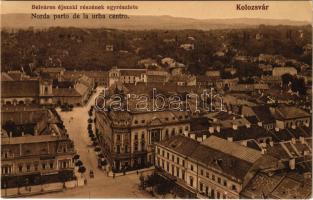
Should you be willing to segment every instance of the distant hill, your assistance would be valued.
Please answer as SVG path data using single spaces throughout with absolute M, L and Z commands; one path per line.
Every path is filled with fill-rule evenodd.
M 310 22 L 300 21 L 283 20 L 273 19 L 242 18 L 230 19 L 206 19 L 204 20 L 178 17 L 164 16 L 129 16 L 129 19 L 116 20 L 102 19 L 78 19 L 80 20 L 70 19 L 57 20 L 49 19 L 31 19 L 31 14 L 1 14 L 2 28 L 27 28 L 31 27 L 36 28 L 45 28 L 53 26 L 66 27 L 95 28 L 108 28 L 130 30 L 160 29 L 171 29 L 175 30 L 184 29 L 199 29 L 203 30 L 233 28 L 244 28 L 255 27 L 261 24 L 268 25 L 284 25 L 297 26 L 308 25 Z

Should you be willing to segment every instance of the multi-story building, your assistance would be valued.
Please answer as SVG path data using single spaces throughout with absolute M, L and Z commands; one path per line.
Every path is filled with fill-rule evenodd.
M 276 127 L 282 129 L 286 128 L 290 128 L 297 127 L 303 125 L 309 126 L 309 125 L 311 122 L 311 115 L 305 111 L 299 108 L 292 106 L 281 106 L 274 109 L 273 114 L 276 119 Z
M 12 81 L 14 80 L 8 81 L 1 81 L 1 104 L 8 104 L 12 105 L 21 104 L 34 104 L 50 105 L 53 103 L 52 98 L 53 95 L 52 90 L 52 81 L 44 79 L 40 79 L 36 80 L 28 80 Z
M 129 84 L 129 83 L 134 84 L 138 83 L 139 82 L 147 82 L 147 74 L 146 69 L 119 69 L 115 67 L 109 71 L 109 86 L 110 86 L 117 82 Z
M 154 164 L 154 145 L 158 142 L 175 135 L 182 134 L 189 130 L 188 114 L 184 112 L 161 111 L 157 112 L 132 112 L 122 111 L 124 112 L 110 111 L 106 112 L 102 111 L 98 111 L 96 114 L 96 129 L 103 152 L 107 157 L 112 167 L 113 171 L 126 170 L 132 168 L 139 168 Z
M 262 155 L 261 152 L 214 136 L 211 136 L 201 143 L 189 138 L 182 136 L 175 136 L 173 138 L 159 142 L 156 146 L 156 165 L 161 174 L 176 181 L 176 185 L 188 189 L 191 196 L 196 196 L 200 198 L 214 198 L 218 199 L 235 198 L 240 198 L 240 192 L 246 187 L 257 171 L 282 167 L 278 164 L 276 159 L 270 156 Z
M 54 182 L 64 182 L 73 178 L 74 165 L 72 159 L 75 153 L 73 142 L 69 138 L 59 117 L 56 115 L 54 110 L 44 109 L 31 105 L 21 105 L 11 106 L 6 105 L 2 107 L 1 116 L 2 129 L 1 140 L 1 183 L 2 188 L 6 188 L 35 185 Z

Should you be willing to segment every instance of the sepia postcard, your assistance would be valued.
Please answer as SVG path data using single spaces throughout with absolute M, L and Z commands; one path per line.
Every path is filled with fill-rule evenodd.
M 1 0 L 1 7 L 1 173 L 1 198 L 62 198 L 76 199 L 89 198 L 114 199 L 312 199 L 312 0 L 243 1 L 239 0 L 167 1 L 143 0 L 139 1 L 19 0 Z

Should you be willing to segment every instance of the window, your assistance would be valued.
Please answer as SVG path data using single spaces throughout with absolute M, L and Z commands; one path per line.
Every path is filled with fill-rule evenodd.
M 209 172 L 206 172 L 206 177 L 209 178 Z
M 167 151 L 167 159 L 169 159 L 169 153 Z
M 212 180 L 215 181 L 215 175 L 212 174 Z
M 190 186 L 194 187 L 193 186 L 193 177 L 190 176 Z
M 42 169 L 46 170 L 44 169 L 46 169 L 46 164 L 44 163 L 42 163 Z
M 200 173 L 203 177 L 203 173 L 204 174 L 202 169 L 201 168 Z
M 120 145 L 117 145 L 116 148 L 117 155 L 118 154 L 120 153 Z
M 54 169 L 53 168 L 54 165 L 52 161 L 50 164 L 50 169 Z
M 169 162 L 167 162 L 167 170 L 169 173 Z
M 38 171 L 38 164 L 35 164 L 34 166 L 34 170 L 37 171 Z
M 138 124 L 138 121 L 136 120 L 133 122 L 136 124 Z
M 174 163 L 175 158 L 173 154 L 172 156 L 172 160 Z
M 141 123 L 145 123 L 145 120 L 142 120 Z
M 232 190 L 234 191 L 238 190 L 236 188 L 236 185 L 232 185 Z
M 137 139 L 138 141 L 138 137 L 137 132 L 134 137 L 136 141 Z
M 160 149 L 158 147 L 157 150 L 158 155 L 160 155 Z
M 183 133 L 183 131 L 181 127 L 179 130 L 179 133 Z
M 188 126 L 185 126 L 185 131 L 188 131 L 189 130 Z
M 23 171 L 23 167 L 24 166 L 20 165 L 17 167 L 19 168 L 19 172 L 22 172 Z
M 217 191 L 217 199 L 221 198 L 220 197 L 220 192 Z
M 218 178 L 218 182 L 220 185 L 221 181 L 221 178 L 219 176 Z
M 177 164 L 181 163 L 180 162 L 180 160 L 178 156 L 176 159 Z
M 125 153 L 128 153 L 128 145 L 125 145 Z
M 30 172 L 30 164 L 27 164 L 26 166 L 27 172 Z
M 203 191 L 203 183 L 200 182 L 200 191 Z
M 138 151 L 138 144 L 134 144 L 134 150 L 137 151 Z
M 179 167 L 176 167 L 176 176 L 179 177 L 180 175 L 180 174 L 179 171 L 180 173 Z
M 190 168 L 192 172 L 193 170 L 193 165 L 190 165 Z
M 227 181 L 225 179 L 223 182 L 224 187 L 225 186 L 227 186 Z
M 120 141 L 120 135 L 115 136 L 117 137 L 117 141 Z
M 163 149 L 162 154 L 163 158 L 164 157 L 165 153 Z
M 185 166 L 185 160 L 182 160 L 182 165 Z

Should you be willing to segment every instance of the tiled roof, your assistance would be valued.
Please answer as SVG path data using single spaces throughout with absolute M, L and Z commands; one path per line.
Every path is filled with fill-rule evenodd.
M 2 81 L 1 84 L 1 92 L 2 98 L 8 98 L 13 97 L 11 98 L 18 97 L 38 97 L 39 95 L 39 81 L 33 80 L 26 80 L 24 81 Z
M 199 145 L 199 142 L 198 142 L 187 137 L 181 136 L 182 135 L 179 135 L 175 136 L 170 138 L 170 139 L 159 142 L 159 145 L 169 148 L 174 151 L 185 156 L 190 156 L 193 152 Z
M 250 149 L 240 145 L 215 136 L 210 136 L 210 137 L 203 141 L 202 144 L 211 148 L 222 152 L 225 154 L 227 154 L 249 163 L 253 163 L 257 161 L 261 157 L 261 153 L 259 151 L 252 149 Z
M 57 97 L 79 97 L 82 95 L 78 93 L 78 91 L 73 88 L 54 88 L 53 91 L 53 95 Z
M 275 121 L 275 119 L 270 110 L 269 107 L 262 105 L 260 106 L 253 106 L 252 109 L 254 112 L 258 120 L 264 123 L 274 123 Z
M 290 119 L 306 117 L 310 117 L 311 115 L 305 111 L 299 108 L 292 106 L 282 106 L 284 107 L 280 107 L 276 108 L 276 113 L 278 118 L 285 119 Z
M 208 129 L 210 125 L 210 124 L 207 117 L 202 117 L 200 118 L 192 118 L 190 121 L 190 129 L 191 131 L 195 131 L 208 130 Z
M 1 81 L 13 81 L 13 78 L 5 72 L 1 72 Z

